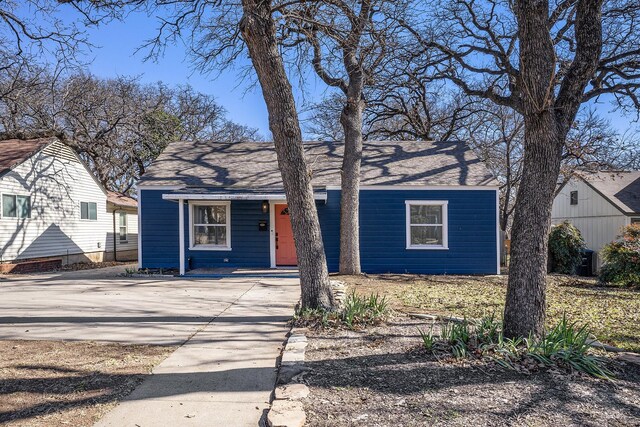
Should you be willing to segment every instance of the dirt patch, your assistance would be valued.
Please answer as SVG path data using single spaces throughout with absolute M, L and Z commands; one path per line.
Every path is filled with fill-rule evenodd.
M 30 341 L 9 340 L 0 342 L 0 423 L 10 426 L 41 426 L 54 427 L 71 425 L 75 427 L 90 426 L 139 384 L 152 368 L 169 355 L 176 348 L 141 345 L 102 344 L 87 342 Z
M 501 319 L 506 293 L 507 276 L 442 276 L 396 275 L 386 275 L 352 276 L 337 276 L 336 278 L 346 282 L 350 288 L 361 294 L 378 293 L 387 297 L 394 309 L 404 312 L 418 312 L 470 318 L 479 318 L 493 314 Z M 549 275 L 547 281 L 547 326 L 555 326 L 565 314 L 569 321 L 588 326 L 591 332 L 601 341 L 627 350 L 640 352 L 640 289 L 598 286 L 596 279 L 575 277 L 562 275 Z
M 105 262 L 86 262 L 70 264 L 64 266 L 59 270 L 64 271 L 76 271 L 96 269 L 111 267 L 127 265 L 136 266 L 136 264 L 129 261 L 122 262 L 110 261 Z
M 306 351 L 307 365 L 312 369 L 302 380 L 311 388 L 311 395 L 304 401 L 308 426 L 420 426 L 424 425 L 455 426 L 483 425 L 500 426 L 524 425 L 531 426 L 579 425 L 584 426 L 637 426 L 640 418 L 640 367 L 612 360 L 617 379 L 613 382 L 596 379 L 579 374 L 568 374 L 544 370 L 528 375 L 504 369 L 489 361 L 459 361 L 438 359 L 421 349 L 418 328 L 429 329 L 432 323 L 398 316 L 385 325 L 371 328 L 363 332 L 326 330 L 308 332 L 309 344 Z

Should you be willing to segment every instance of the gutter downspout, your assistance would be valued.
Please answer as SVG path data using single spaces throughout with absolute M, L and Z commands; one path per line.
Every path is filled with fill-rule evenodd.
M 114 258 L 114 262 L 117 262 L 117 249 L 116 242 L 117 244 L 116 233 L 116 212 L 119 210 L 115 208 L 112 214 L 113 218 L 113 240 Z

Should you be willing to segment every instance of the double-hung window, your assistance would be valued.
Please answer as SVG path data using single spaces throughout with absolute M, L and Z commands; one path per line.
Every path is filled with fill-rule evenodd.
M 128 239 L 127 238 L 127 213 L 125 212 L 120 212 L 119 215 L 119 238 L 120 242 L 126 243 Z
M 190 243 L 191 249 L 216 250 L 231 250 L 230 238 L 230 203 L 222 203 L 196 204 L 192 204 L 191 211 Z
M 80 203 L 81 211 L 81 219 L 84 220 L 97 220 L 97 204 L 94 202 L 82 202 Z
M 406 237 L 407 249 L 448 249 L 447 206 L 447 201 L 406 201 Z
M 9 194 L 4 194 L 2 197 L 2 217 L 7 218 L 31 218 L 31 207 L 30 196 L 13 195 Z

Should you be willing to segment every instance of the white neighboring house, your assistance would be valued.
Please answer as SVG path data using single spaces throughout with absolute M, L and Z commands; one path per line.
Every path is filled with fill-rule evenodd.
M 15 139 L 0 141 L 0 263 L 47 258 L 60 258 L 62 264 L 81 262 L 95 262 L 114 260 L 114 246 L 117 260 L 137 260 L 137 201 L 129 197 L 106 191 L 72 149 L 54 137 L 28 140 Z
M 552 224 L 556 225 L 566 220 L 570 221 L 575 227 L 579 229 L 585 241 L 587 248 L 599 253 L 604 245 L 612 241 L 620 234 L 621 228 L 632 223 L 640 223 L 640 171 L 582 173 L 570 179 L 560 190 L 554 200 L 552 211 Z M 598 255 L 596 268 L 600 268 L 602 260 Z

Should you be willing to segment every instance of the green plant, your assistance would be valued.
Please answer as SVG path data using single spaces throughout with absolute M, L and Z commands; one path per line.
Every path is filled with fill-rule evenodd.
M 550 331 L 539 338 L 531 337 L 525 340 L 526 348 L 526 355 L 547 366 L 560 364 L 596 377 L 609 379 L 613 376 L 612 372 L 605 367 L 603 360 L 595 356 L 588 354 L 591 347 L 589 341 L 589 332 L 586 326 L 577 327 L 575 322 L 569 323 L 564 315 L 562 320 Z
M 494 313 L 490 316 L 486 316 L 475 323 L 475 337 L 479 346 L 481 347 L 490 346 L 496 344 L 501 335 L 501 322 L 497 321 Z
M 383 321 L 389 311 L 389 305 L 386 298 L 382 297 L 377 294 L 373 294 L 368 296 L 360 296 L 353 292 L 346 297 L 341 311 L 329 311 L 318 309 L 306 309 L 296 311 L 293 318 L 294 323 L 301 325 L 326 327 L 344 325 L 351 329 L 354 329 L 360 326 L 375 324 Z
M 462 358 L 466 357 L 469 351 L 469 343 L 472 336 L 472 327 L 466 319 L 461 322 L 450 322 L 442 326 L 442 339 L 449 344 L 453 355 L 457 358 Z
M 549 252 L 552 264 L 552 268 L 554 272 L 566 274 L 574 274 L 582 261 L 582 252 L 585 248 L 585 244 L 583 239 L 579 230 L 568 221 L 565 221 L 560 224 L 552 227 L 549 237 Z
M 437 337 L 433 335 L 433 324 L 432 324 L 428 332 L 425 332 L 418 328 L 418 331 L 422 339 L 424 348 L 428 351 L 432 351 L 437 341 Z
M 377 294 L 372 294 L 368 296 L 361 296 L 352 291 L 345 300 L 341 314 L 341 318 L 347 327 L 352 329 L 359 325 L 373 324 L 382 320 L 386 315 L 388 311 L 388 303 L 385 297 L 381 297 Z
M 616 284 L 626 286 L 640 286 L 640 224 L 633 224 L 622 229 L 622 233 L 616 240 L 606 245 L 602 251 L 604 262 L 599 278 L 602 283 L 609 284 Z

